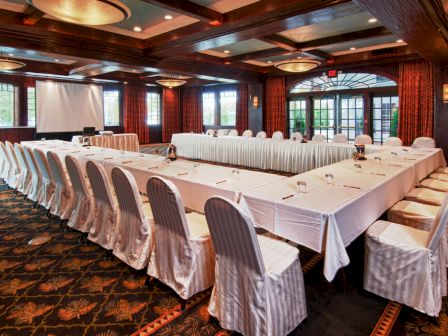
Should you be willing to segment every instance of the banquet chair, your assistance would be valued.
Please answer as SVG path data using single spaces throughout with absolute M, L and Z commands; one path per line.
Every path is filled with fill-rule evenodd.
M 260 131 L 256 134 L 256 138 L 261 139 L 266 139 L 267 137 L 267 136 L 266 132 L 262 131 Z
M 29 165 L 27 160 L 24 154 L 24 150 L 21 144 L 15 143 L 14 146 L 14 150 L 20 166 L 21 166 L 22 173 L 22 177 L 21 184 L 18 188 L 18 192 L 19 190 L 23 195 L 24 193 L 24 198 L 26 198 L 29 192 L 31 185 L 30 186 L 31 178 L 31 173 Z
M 4 143 L 0 141 L 0 153 L 2 157 L 3 164 L 2 173 L 2 177 L 9 187 L 15 189 L 10 185 L 12 184 L 15 177 L 14 172 L 12 168 L 11 161 L 8 152 Z
M 375 294 L 411 307 L 430 316 L 438 316 L 442 305 L 442 297 L 447 295 L 446 250 L 446 227 L 448 219 L 448 210 L 445 202 L 440 208 L 431 231 L 425 231 L 386 221 L 377 221 L 368 228 L 365 235 L 365 256 L 364 289 Z
M 431 189 L 425 188 L 414 188 L 405 196 L 405 200 L 412 201 L 425 204 L 432 205 L 440 206 L 442 203 L 445 196 L 445 192 L 436 191 Z
M 272 138 L 272 139 L 277 140 L 283 140 L 284 138 L 283 132 L 279 131 L 277 131 L 273 133 Z
M 155 227 L 155 247 L 153 256 L 148 264 L 148 275 L 156 278 L 171 288 L 185 301 L 197 293 L 213 286 L 214 278 L 215 256 L 205 216 L 194 212 L 186 214 L 180 194 L 176 186 L 171 182 L 159 177 L 151 177 L 147 183 L 147 192 L 154 217 Z
M 286 335 L 307 317 L 303 275 L 301 268 L 298 249 L 282 241 L 263 235 L 257 235 L 250 217 L 234 202 L 221 197 L 212 197 L 206 202 L 205 213 L 216 255 L 215 282 L 208 309 L 209 313 L 218 319 L 221 327 L 239 332 L 245 335 Z
M 229 131 L 228 135 L 231 136 L 238 136 L 238 130 L 234 129 L 233 129 Z
M 448 174 L 448 167 L 441 167 L 435 170 L 436 173 L 441 173 Z
M 74 193 L 74 203 L 73 210 L 67 223 L 67 227 L 74 229 L 81 232 L 81 236 L 80 241 L 83 242 L 86 238 L 95 218 L 95 204 L 93 196 L 89 188 L 83 171 L 80 163 L 77 158 L 71 155 L 67 155 L 65 158 L 65 163 Z
M 206 135 L 210 136 L 214 136 L 215 132 L 216 131 L 212 129 L 208 129 L 206 132 Z
M 389 137 L 385 139 L 383 143 L 383 146 L 403 146 L 403 143 L 401 139 L 397 137 Z
M 303 138 L 303 136 L 301 132 L 293 132 L 292 134 L 291 132 L 290 139 L 294 139 L 295 137 L 296 141 L 301 141 Z
M 361 145 L 362 144 L 366 145 L 367 144 L 373 144 L 372 139 L 369 135 L 363 134 L 356 136 L 355 141 L 354 143 L 357 144 Z
M 35 207 L 39 202 L 39 197 L 42 181 L 42 176 L 37 164 L 33 149 L 26 147 L 23 147 L 25 156 L 27 160 L 31 173 L 30 188 L 27 195 L 28 199 L 34 202 Z
M 428 188 L 436 191 L 447 192 L 448 192 L 448 182 L 446 181 L 437 180 L 437 179 L 426 178 L 419 182 L 418 187 Z
M 96 210 L 96 215 L 92 225 L 89 230 L 88 239 L 92 242 L 98 244 L 108 251 L 112 251 L 116 241 L 118 228 L 119 216 L 119 212 L 116 205 L 116 200 L 104 166 L 95 161 L 88 160 L 86 164 L 87 173 L 95 200 Z
M 327 139 L 325 135 L 321 134 L 314 134 L 311 140 L 317 142 L 325 142 Z
M 398 202 L 387 211 L 387 219 L 388 221 L 415 228 L 420 230 L 429 231 L 433 224 L 435 218 L 441 206 L 430 205 L 407 200 L 403 200 Z
M 442 181 L 447 181 L 448 183 L 448 173 L 432 172 L 427 178 L 434 179 Z
M 24 191 L 24 174 L 21 166 L 18 159 L 12 143 L 8 141 L 5 141 L 5 144 L 7 152 L 9 157 L 10 163 L 10 168 L 12 172 L 12 187 L 16 190 L 14 191 L 19 192 L 23 193 Z
M 47 154 L 47 158 L 55 187 L 54 195 L 50 211 L 51 214 L 60 218 L 62 225 L 64 221 L 69 219 L 73 210 L 74 206 L 75 195 L 72 186 L 69 181 L 61 161 L 59 157 L 56 153 L 49 151 Z
M 217 132 L 217 136 L 227 136 L 229 134 L 229 130 L 227 129 L 218 129 Z
M 52 178 L 47 158 L 43 151 L 38 148 L 34 148 L 34 155 L 39 170 L 41 174 L 41 185 L 38 196 L 38 204 L 47 210 L 47 216 L 50 212 L 50 208 L 55 189 L 55 186 L 53 182 L 53 176 Z
M 340 133 L 333 135 L 332 143 L 348 143 L 348 140 L 347 135 Z
M 149 203 L 142 203 L 139 193 L 137 183 L 133 175 L 128 171 L 119 167 L 112 168 L 112 180 L 118 202 L 120 213 L 116 241 L 113 250 L 113 254 L 119 259 L 136 270 L 141 270 L 147 266 L 153 250 L 154 238 L 154 223 L 151 210 Z
M 414 140 L 413 145 L 414 146 L 418 148 L 434 148 L 436 147 L 435 140 L 429 137 L 419 137 Z
M 245 130 L 242 135 L 242 137 L 252 137 L 253 135 L 253 134 L 252 130 Z

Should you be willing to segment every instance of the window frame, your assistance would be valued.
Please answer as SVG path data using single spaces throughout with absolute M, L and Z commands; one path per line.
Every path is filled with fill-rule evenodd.
M 6 128 L 15 127 L 19 125 L 20 119 L 19 111 L 20 107 L 20 100 L 19 96 L 20 90 L 19 86 L 15 83 L 7 81 L 4 81 L 0 82 L 0 91 L 11 92 L 12 92 L 13 97 L 12 98 L 12 123 L 11 125 L 1 125 L 0 123 L 0 128 Z M 9 86 L 12 87 L 12 91 L 4 90 L 3 89 L 3 85 Z
M 398 130 L 399 111 L 400 103 L 399 98 L 397 92 L 384 92 L 382 93 L 373 94 L 370 96 L 371 112 L 371 132 L 372 138 L 374 143 L 378 143 L 382 144 L 386 138 L 392 136 L 396 137 Z M 387 108 L 389 111 L 389 118 L 383 118 L 382 110 L 384 110 L 383 106 L 380 108 L 381 112 L 381 119 L 375 118 L 375 112 L 374 99 L 379 97 L 381 100 L 381 106 L 382 104 L 383 98 L 388 98 L 391 106 Z M 379 142 L 374 136 L 376 130 L 375 127 L 375 121 L 380 121 L 381 128 L 379 129 L 380 135 L 381 133 Z M 397 98 L 397 107 L 392 107 L 392 98 Z M 385 121 L 389 121 L 389 130 L 385 130 L 383 127 Z M 396 128 L 393 132 L 391 128 L 392 120 L 395 120 L 396 124 Z M 392 118 L 392 114 L 394 113 L 393 109 L 396 109 L 396 118 Z M 384 136 L 385 133 L 388 133 L 388 135 Z
M 146 125 L 149 127 L 160 127 L 162 124 L 162 95 L 160 91 L 158 90 L 154 90 L 148 89 L 146 93 L 146 95 L 145 99 L 147 111 L 146 116 Z M 150 123 L 151 112 L 149 108 L 148 99 L 149 95 L 156 95 L 158 98 L 158 111 L 153 115 L 157 115 L 157 122 L 155 123 Z
M 237 127 L 236 126 L 237 120 L 237 105 L 238 93 L 236 87 L 233 85 L 228 85 L 224 86 L 219 86 L 211 88 L 207 88 L 203 90 L 201 98 L 202 98 L 202 103 L 203 107 L 202 110 L 202 114 L 203 118 L 204 118 L 204 94 L 214 94 L 214 120 L 213 124 L 208 124 L 204 122 L 205 119 L 203 119 L 203 125 L 205 127 L 233 128 Z M 224 125 L 222 122 L 222 112 L 223 106 L 221 101 L 223 97 L 222 95 L 230 92 L 234 92 L 235 98 L 235 123 L 232 125 Z
M 121 118 L 122 112 L 122 92 L 119 88 L 113 87 L 103 87 L 103 117 L 104 127 L 118 127 L 122 125 L 122 116 Z M 108 92 L 118 92 L 118 124 L 106 124 L 106 120 L 105 101 L 105 94 Z

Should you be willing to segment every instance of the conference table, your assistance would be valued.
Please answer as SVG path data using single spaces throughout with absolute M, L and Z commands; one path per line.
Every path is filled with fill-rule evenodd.
M 91 136 L 90 141 L 92 146 L 108 148 L 135 152 L 139 152 L 139 144 L 138 135 L 134 133 L 124 133 L 122 134 L 100 135 Z M 72 143 L 80 145 L 82 142 L 82 136 L 72 136 Z
M 175 145 L 177 150 L 177 155 L 188 158 L 235 165 L 268 170 L 280 171 L 294 173 L 301 173 L 351 158 L 355 150 L 354 144 L 315 142 L 302 143 L 298 141 L 288 140 L 261 139 L 253 137 L 231 136 L 222 136 L 214 137 L 202 134 L 184 133 L 172 134 L 171 143 Z M 372 153 L 386 150 L 386 147 L 374 145 L 366 145 L 366 153 Z

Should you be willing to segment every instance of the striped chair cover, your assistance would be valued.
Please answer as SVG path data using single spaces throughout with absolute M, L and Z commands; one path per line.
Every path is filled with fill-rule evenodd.
M 238 130 L 234 129 L 231 129 L 228 134 L 230 136 L 238 136 Z
M 284 138 L 283 132 L 279 131 L 277 131 L 273 133 L 272 138 L 272 139 L 277 140 L 283 140 Z
M 412 190 L 406 195 L 405 199 L 409 201 L 412 201 L 425 204 L 432 205 L 440 206 L 442 203 L 445 196 L 445 192 L 436 191 L 431 189 L 425 188 L 415 188 Z
M 347 135 L 340 133 L 333 135 L 333 137 L 332 142 L 337 143 L 347 143 L 348 141 Z
M 429 205 L 406 200 L 404 200 L 396 203 L 393 207 L 389 209 L 387 213 L 387 217 L 388 221 L 408 226 L 413 227 L 420 230 L 430 231 L 432 227 L 435 218 L 439 210 L 440 206 Z
M 46 156 L 43 151 L 38 148 L 34 148 L 34 155 L 39 170 L 41 174 L 41 187 L 37 198 L 38 198 L 37 202 L 46 209 L 50 209 L 52 203 L 52 199 L 54 195 L 55 187 L 49 166 Z
M 27 197 L 34 202 L 38 202 L 38 195 L 39 197 L 42 181 L 42 176 L 32 149 L 27 147 L 23 147 L 25 157 L 26 157 L 30 170 L 31 174 L 30 187 Z
M 173 289 L 184 301 L 197 293 L 213 286 L 214 278 L 215 256 L 205 216 L 197 213 L 190 213 L 186 215 L 181 197 L 175 185 L 171 182 L 159 177 L 151 177 L 147 183 L 147 191 L 155 221 L 155 252 L 148 266 L 148 274 L 158 279 Z
M 253 134 L 252 130 L 245 130 L 242 135 L 244 137 L 252 137 L 253 135 Z
M 378 221 L 371 225 L 366 232 L 366 260 L 364 276 L 364 286 L 366 290 L 386 298 L 406 305 L 431 316 L 438 316 L 442 306 L 442 297 L 447 295 L 446 252 L 447 254 L 446 229 L 448 218 L 446 202 L 445 201 L 438 213 L 431 231 L 424 231 L 394 223 L 385 221 Z
M 362 144 L 366 145 L 367 144 L 371 144 L 373 143 L 372 139 L 369 135 L 363 134 L 356 136 L 355 140 L 355 144 Z
M 215 281 L 208 309 L 211 315 L 216 317 L 223 328 L 237 331 L 245 335 L 286 335 L 307 317 L 303 277 L 300 263 L 298 250 L 282 241 L 261 235 L 257 236 L 251 220 L 236 203 L 221 197 L 212 197 L 206 202 L 205 212 L 216 254 Z
M 80 163 L 74 156 L 68 155 L 65 158 L 65 163 L 75 196 L 74 199 L 74 206 L 68 222 L 67 226 L 84 233 L 88 233 L 95 217 L 95 205 L 93 196 L 90 191 L 83 171 Z
M 435 140 L 429 137 L 419 137 L 414 140 L 413 145 L 414 146 L 418 148 L 435 148 L 436 146 Z
M 434 179 L 442 181 L 444 181 L 448 182 L 448 174 L 446 173 L 434 172 L 436 173 L 431 173 L 429 176 L 430 179 Z
M 383 143 L 383 146 L 402 146 L 403 144 L 402 140 L 400 138 L 396 137 L 389 137 L 385 139 Z
M 314 134 L 312 138 L 312 141 L 321 142 L 325 142 L 327 139 L 325 135 L 321 134 Z
M 8 155 L 10 159 L 10 167 L 12 170 L 12 185 L 9 185 L 15 189 L 16 189 L 22 193 L 25 191 L 24 182 L 24 175 L 19 161 L 16 155 L 13 144 L 9 141 L 5 141 L 5 144 Z
M 446 181 L 442 181 L 437 179 L 433 179 L 427 178 L 419 182 L 418 187 L 422 187 L 431 189 L 436 191 L 447 192 L 448 192 L 448 182 Z
M 438 168 L 435 172 L 440 173 L 448 174 L 448 167 L 440 167 L 442 168 Z
M 147 266 L 153 250 L 154 236 L 154 226 L 153 219 L 145 215 L 137 184 L 132 174 L 128 171 L 119 167 L 112 168 L 112 180 L 119 206 L 120 212 L 116 242 L 113 249 L 113 254 L 128 265 L 137 270 L 143 269 Z
M 51 208 L 51 214 L 60 217 L 61 220 L 65 220 L 69 218 L 72 212 L 74 207 L 75 195 L 72 187 L 69 181 L 65 172 L 61 161 L 59 157 L 56 153 L 49 151 L 47 154 L 47 158 L 55 187 L 54 197 L 53 198 Z
M 95 161 L 87 161 L 86 166 L 87 173 L 95 200 L 96 208 L 97 213 L 88 235 L 89 240 L 101 246 L 107 250 L 112 250 L 115 244 L 118 230 L 118 221 L 119 212 L 115 203 L 113 192 L 105 169 L 102 165 Z
M 15 174 L 8 151 L 4 143 L 0 141 L 0 152 L 4 162 L 2 173 L 2 176 L 5 181 L 11 188 L 16 188 L 11 185 L 11 184 L 16 185 L 15 178 Z
M 303 136 L 301 132 L 293 132 L 292 134 L 291 132 L 290 139 L 294 139 L 295 137 L 296 141 L 301 141 L 303 138 Z
M 31 173 L 30 166 L 29 166 L 27 158 L 25 157 L 24 150 L 21 144 L 15 143 L 14 146 L 14 150 L 20 166 L 21 166 L 22 174 L 22 185 L 18 187 L 18 190 L 24 194 L 24 195 L 28 195 L 29 192 L 31 187 Z
M 266 139 L 267 137 L 267 136 L 266 132 L 262 131 L 260 131 L 256 134 L 256 138 L 261 139 Z

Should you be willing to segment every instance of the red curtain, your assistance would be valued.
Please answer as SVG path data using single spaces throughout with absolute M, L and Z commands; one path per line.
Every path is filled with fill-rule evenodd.
M 432 66 L 429 62 L 420 60 L 399 63 L 399 80 L 398 84 L 399 104 L 399 116 L 398 135 L 403 141 L 404 145 L 410 145 L 416 137 L 424 136 L 429 137 L 433 137 L 434 100 L 434 86 L 433 81 L 434 71 Z
M 180 132 L 180 120 L 181 118 L 180 113 L 179 92 L 179 88 L 171 89 L 167 88 L 163 88 L 162 109 L 162 141 L 168 144 L 171 140 L 172 134 Z
M 248 85 L 246 84 L 238 84 L 236 87 L 237 96 L 236 99 L 236 127 L 240 136 L 248 127 Z
M 145 144 L 149 143 L 149 128 L 147 124 L 147 115 L 146 96 L 147 90 L 146 86 L 142 86 L 129 84 L 125 86 L 124 93 L 124 131 L 127 133 L 137 133 L 140 144 Z
M 184 88 L 182 92 L 182 100 L 183 122 L 182 126 L 183 132 L 189 132 L 202 133 L 203 129 L 202 101 L 202 88 Z
M 271 137 L 273 132 L 278 131 L 282 131 L 285 135 L 286 131 L 286 95 L 285 76 L 280 77 L 268 77 L 265 83 L 265 90 L 264 97 L 265 95 L 264 118 L 264 129 L 266 132 L 268 137 Z

